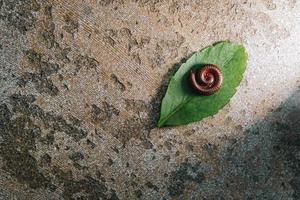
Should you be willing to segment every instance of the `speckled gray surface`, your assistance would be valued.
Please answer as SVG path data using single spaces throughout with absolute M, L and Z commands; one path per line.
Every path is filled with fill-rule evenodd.
M 137 0 L 105 0 L 75 1 L 43 0 L 0 0 L 0 195 L 0 199 L 162 199 L 300 199 L 300 14 L 300 2 L 296 0 Z M 229 104 L 216 115 L 199 122 L 184 126 L 156 129 L 155 124 L 158 118 L 160 102 L 170 77 L 181 62 L 193 53 L 213 43 L 222 40 L 229 40 L 244 44 L 249 52 L 248 68 L 240 88 Z

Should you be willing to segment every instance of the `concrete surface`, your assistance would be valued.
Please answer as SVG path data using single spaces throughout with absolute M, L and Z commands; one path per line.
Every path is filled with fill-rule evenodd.
M 44 0 L 0 0 L 0 168 L 0 199 L 150 199 L 300 199 L 300 32 L 300 2 L 296 0 L 107 0 L 73 1 Z M 185 126 L 155 129 L 159 113 L 159 105 L 170 77 L 181 62 L 194 52 L 220 40 L 229 40 L 245 44 L 249 54 L 249 64 L 243 81 L 237 93 L 226 107 L 216 115 L 199 122 Z

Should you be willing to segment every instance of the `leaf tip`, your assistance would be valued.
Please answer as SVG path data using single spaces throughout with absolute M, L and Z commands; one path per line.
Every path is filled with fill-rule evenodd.
M 159 120 L 157 124 L 157 127 L 160 128 L 164 126 L 164 122 L 161 120 Z

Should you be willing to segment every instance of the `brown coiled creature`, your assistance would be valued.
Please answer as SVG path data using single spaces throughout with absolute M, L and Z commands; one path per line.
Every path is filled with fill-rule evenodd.
M 220 90 L 222 86 L 223 82 L 223 77 L 222 72 L 219 67 L 213 64 L 208 64 L 203 67 L 202 68 L 195 71 L 191 70 L 189 77 L 189 81 L 192 86 L 199 94 L 208 96 L 213 94 Z

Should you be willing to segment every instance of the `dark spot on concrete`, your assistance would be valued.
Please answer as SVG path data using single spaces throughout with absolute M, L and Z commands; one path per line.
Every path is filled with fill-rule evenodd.
M 38 164 L 34 157 L 29 154 L 29 151 L 35 151 L 35 140 L 40 137 L 41 133 L 39 127 L 35 126 L 31 120 L 32 116 L 46 123 L 53 124 L 49 126 L 53 128 L 55 127 L 61 131 L 65 130 L 66 132 L 70 131 L 69 134 L 74 134 L 78 129 L 66 123 L 66 121 L 59 117 L 46 113 L 38 107 L 31 104 L 35 100 L 33 96 L 27 96 L 15 95 L 11 97 L 12 110 L 18 114 L 18 118 L 12 119 L 12 114 L 5 104 L 1 105 L 0 127 L 3 139 L 5 139 L 1 143 L 0 154 L 4 162 L 3 169 L 9 172 L 11 175 L 16 177 L 20 182 L 28 184 L 32 188 L 48 187 L 53 189 L 53 186 L 48 179 L 41 173 L 37 167 Z M 41 157 L 39 164 L 41 166 L 47 166 L 51 163 L 51 158 L 47 153 Z M 75 161 L 83 157 L 77 154 L 72 157 Z
M 170 142 L 169 141 L 165 141 L 164 144 L 168 150 L 171 150 L 174 145 Z
M 132 34 L 129 28 L 121 28 L 120 31 L 121 36 L 129 38 L 133 35 Z
M 194 151 L 194 146 L 192 144 L 188 143 L 187 145 L 186 143 L 186 150 L 188 151 L 192 151 L 190 152 Z
M 156 4 L 160 3 L 162 1 L 158 0 L 141 0 L 143 1 L 137 0 L 133 0 L 141 7 L 145 7 L 149 8 L 151 12 L 158 12 L 158 9 L 156 8 Z
M 60 51 L 57 51 L 61 53 L 57 53 L 56 56 L 57 58 L 67 62 L 67 63 L 71 61 L 70 60 L 68 56 L 68 55 L 71 50 L 71 48 L 69 47 L 65 47 L 67 48 L 60 48 Z
M 113 165 L 114 162 L 113 161 L 110 157 L 108 160 L 108 164 L 109 166 Z
M 158 192 L 159 190 L 159 188 L 157 186 L 150 182 L 146 182 L 146 184 L 145 185 L 149 188 L 154 190 Z
M 93 150 L 96 146 L 96 144 L 89 139 L 86 140 L 86 141 L 89 146 L 91 146 L 91 147 Z
M 152 58 L 151 57 L 152 67 L 153 68 L 161 67 L 165 62 L 165 59 L 163 55 L 163 49 L 158 43 L 155 48 L 155 51 Z
M 46 154 L 42 155 L 39 162 L 40 162 L 40 164 L 42 167 L 49 166 L 49 165 L 51 162 L 51 156 L 49 154 L 45 153 Z
M 210 154 L 212 155 L 213 154 L 218 150 L 217 146 L 214 144 L 209 143 L 205 144 L 201 147 Z
M 134 193 L 137 198 L 141 198 L 143 195 L 141 190 L 139 189 L 134 192 Z
M 58 64 L 42 61 L 42 55 L 38 53 L 33 50 L 29 50 L 25 53 L 26 57 L 30 63 L 36 70 L 37 71 L 33 73 L 31 72 L 27 72 L 23 73 L 21 77 L 19 78 L 18 85 L 22 87 L 31 82 L 35 85 L 36 89 L 41 93 L 46 93 L 52 96 L 56 96 L 59 92 L 58 88 L 54 85 L 50 77 L 52 74 L 56 74 L 57 73 L 59 69 L 59 65 Z
M 59 81 L 63 81 L 64 80 L 64 76 L 62 74 L 58 74 Z
M 22 115 L 12 119 L 12 113 L 8 108 L 6 104 L 0 104 L 0 128 L 1 136 L 3 139 L 0 144 L 0 155 L 3 160 L 3 170 L 7 171 L 19 181 L 19 182 L 28 184 L 29 187 L 33 188 L 50 187 L 51 185 L 50 181 L 43 174 L 39 172 L 37 160 L 29 153 L 35 150 L 35 139 L 40 137 L 41 131 L 31 120 L 28 115 Z
M 59 47 L 59 44 L 56 42 L 54 32 L 55 28 L 55 24 L 53 23 L 52 14 L 52 6 L 50 5 L 46 5 L 44 8 L 44 13 L 45 19 L 43 22 L 43 27 L 44 27 L 41 31 L 41 33 L 40 33 L 46 44 L 46 47 L 50 49 L 51 48 L 55 47 Z
M 181 164 L 178 170 L 172 172 L 169 180 L 170 184 L 169 188 L 168 189 L 170 196 L 179 196 L 183 194 L 184 192 L 185 186 L 187 182 L 193 182 L 199 184 L 201 184 L 205 178 L 204 174 L 203 173 L 200 168 L 200 164 L 182 163 L 184 164 Z
M 164 155 L 163 158 L 165 160 L 168 162 L 169 162 L 171 157 L 169 156 L 171 155 Z
M 52 5 L 46 5 L 44 8 L 44 15 L 50 17 L 48 18 L 52 18 Z
M 82 129 L 74 124 L 70 123 L 67 122 L 63 117 L 55 115 L 50 112 L 45 112 L 38 106 L 34 104 L 32 104 L 35 100 L 34 96 L 28 96 L 17 94 L 15 94 L 10 97 L 10 101 L 13 107 L 14 112 L 19 112 L 26 116 L 30 117 L 28 116 L 34 117 L 42 121 L 45 127 L 49 128 L 53 131 L 61 131 L 74 138 L 75 141 L 78 141 L 85 137 L 86 137 L 87 133 Z
M 118 196 L 117 195 L 115 190 L 112 190 L 111 193 L 111 198 L 110 196 L 109 200 L 119 200 Z
M 168 7 L 169 13 L 173 13 L 177 12 L 180 8 L 179 3 L 176 1 L 172 1 L 172 2 L 169 7 L 169 9 Z
M 242 125 L 237 125 L 235 128 L 238 132 L 242 132 L 243 130 L 243 126 Z
M 153 144 L 148 140 L 147 139 L 143 141 L 142 144 L 145 149 L 152 149 L 153 148 Z
M 111 79 L 113 83 L 116 87 L 117 88 L 122 92 L 126 90 L 126 87 L 119 79 L 115 74 L 112 74 L 111 77 Z
M 71 116 L 68 117 L 71 122 L 75 125 L 77 126 L 81 126 L 82 125 L 82 121 L 75 117 L 71 115 Z
M 0 2 L 1 5 L 0 10 L 0 19 L 4 21 L 7 25 L 15 27 L 18 31 L 24 34 L 34 26 L 36 19 L 35 11 L 36 12 L 40 10 L 40 4 L 35 0 L 26 0 L 20 1 L 16 0 L 10 1 L 6 0 Z
M 150 131 L 155 127 L 157 119 L 157 114 L 155 110 L 159 109 L 157 105 L 151 101 L 150 103 L 138 100 L 133 100 L 127 99 L 125 100 L 126 110 L 130 111 L 134 114 L 132 118 L 125 120 L 123 124 L 119 127 L 118 128 L 119 131 L 116 130 L 113 134 L 115 137 L 119 139 L 125 143 L 131 139 L 132 138 L 137 138 L 143 140 L 141 141 L 146 141 L 144 144 L 151 145 L 147 141 Z M 147 117 L 141 117 L 141 114 L 146 114 Z M 115 133 L 117 132 L 118 134 Z
M 103 38 L 104 42 L 108 43 L 109 45 L 113 47 L 117 42 L 117 38 L 116 40 L 117 34 L 118 34 L 116 30 L 112 29 L 106 29 L 104 33 L 104 34 Z
M 47 62 L 42 62 L 39 64 L 41 64 L 39 69 L 39 73 L 41 77 L 48 77 L 53 74 L 57 73 L 59 69 L 59 65 Z
M 42 143 L 46 145 L 53 145 L 55 139 L 54 136 L 54 131 L 50 131 L 45 137 L 41 137 L 40 139 L 41 143 Z
M 98 178 L 101 182 L 105 183 L 106 182 L 105 178 L 104 178 L 102 173 L 101 172 L 97 170 L 96 173 L 97 180 Z
M 115 116 L 119 115 L 119 110 L 118 110 L 112 105 L 106 102 L 102 102 L 102 104 L 101 108 L 94 104 L 92 105 L 91 116 L 94 123 L 102 123 L 100 124 L 110 121 L 113 116 Z
M 132 50 L 134 46 L 135 47 L 139 47 L 139 44 L 136 38 L 135 37 L 134 38 L 132 34 L 131 37 L 129 39 L 129 50 Z
M 138 115 L 136 116 L 138 116 L 140 112 L 147 112 L 150 108 L 151 110 L 151 106 L 150 104 L 140 100 L 125 99 L 125 102 L 126 110 L 128 110 L 132 111 Z
M 131 138 L 137 138 L 143 140 L 144 140 L 149 137 L 148 136 L 150 130 L 147 127 L 147 120 L 139 118 L 140 117 L 134 117 L 127 120 L 125 120 L 116 127 L 111 127 L 112 135 L 125 145 Z M 106 129 L 107 130 L 108 126 Z
M 62 183 L 64 187 L 63 194 L 63 198 L 66 199 L 74 199 L 76 194 L 77 199 L 82 199 L 93 200 L 102 199 L 106 200 L 110 199 L 106 194 L 108 190 L 104 183 L 103 183 L 96 179 L 90 176 L 85 177 L 85 178 L 80 180 L 76 180 L 74 179 L 71 171 L 65 172 L 60 169 L 57 167 L 53 167 L 53 172 L 57 179 Z
M 80 170 L 86 170 L 84 171 L 88 170 L 88 167 L 87 166 L 83 166 L 77 162 L 73 162 L 73 166 L 77 169 Z
M 54 84 L 51 79 L 44 78 L 38 74 L 30 73 L 24 73 L 22 77 L 19 79 L 19 83 L 25 85 L 30 82 L 32 82 L 34 83 L 37 90 L 41 93 L 46 93 L 52 96 L 54 96 L 58 95 L 59 91 L 57 87 Z
M 68 135 L 74 138 L 76 142 L 86 137 L 87 136 L 87 132 L 83 130 L 75 125 L 67 122 L 63 117 L 59 116 L 52 115 L 49 113 L 47 113 L 46 115 L 46 119 L 47 117 L 51 119 L 52 119 L 53 127 L 54 130 L 65 132 Z M 48 121 L 51 122 L 51 121 L 52 120 Z
M 73 35 L 74 33 L 78 32 L 79 25 L 78 20 L 74 17 L 72 13 L 69 13 L 64 16 L 65 24 L 65 26 L 63 26 L 63 29 L 67 32 Z
M 103 6 L 116 5 L 123 4 L 124 2 L 124 0 L 101 0 L 100 2 L 99 0 L 99 5 Z
M 99 62 L 97 60 L 86 55 L 78 55 L 74 60 L 75 66 L 76 64 L 76 70 L 75 68 L 76 73 L 80 71 L 83 67 L 84 68 L 87 70 L 94 69 L 97 73 L 97 67 L 99 64 Z
M 119 151 L 117 147 L 113 147 L 112 150 L 118 154 L 119 152 Z
M 140 65 L 141 63 L 141 59 L 138 53 L 133 53 L 132 56 L 133 60 L 138 64 Z
M 271 10 L 275 10 L 277 7 L 277 5 L 272 1 L 274 0 L 263 0 L 263 2 L 265 5 L 267 9 Z
M 151 39 L 151 37 L 147 36 L 143 36 L 138 43 L 139 48 L 142 48 L 146 46 L 146 45 L 150 43 Z
M 28 60 L 29 61 L 33 64 L 37 66 L 38 66 L 41 61 L 42 55 L 38 53 L 31 49 L 29 51 L 28 49 L 25 53 L 26 56 Z
M 80 160 L 84 159 L 84 157 L 83 153 L 79 152 L 75 152 L 70 155 L 69 156 L 70 159 L 74 162 L 80 161 Z

